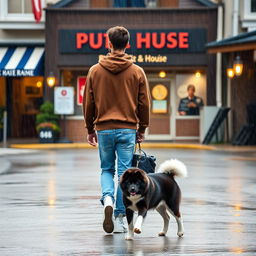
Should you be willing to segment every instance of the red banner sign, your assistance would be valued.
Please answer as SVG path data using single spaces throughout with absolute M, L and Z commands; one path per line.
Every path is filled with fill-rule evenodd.
M 42 15 L 42 11 L 41 0 L 31 0 L 32 2 L 32 8 L 35 20 L 36 20 L 36 23 L 39 23 L 41 19 Z
M 77 79 L 77 105 L 82 105 L 83 101 L 83 97 L 84 91 L 86 84 L 86 76 L 79 76 Z

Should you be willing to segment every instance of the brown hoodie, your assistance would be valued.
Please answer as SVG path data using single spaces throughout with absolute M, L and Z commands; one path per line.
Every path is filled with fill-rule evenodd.
M 95 129 L 100 130 L 124 128 L 138 129 L 140 133 L 144 133 L 149 124 L 150 96 L 148 83 L 143 69 L 133 63 L 131 58 L 128 54 L 110 53 L 109 54 L 101 58 L 98 64 L 91 67 L 87 75 L 86 88 L 84 91 L 83 105 L 83 109 L 86 126 L 89 134 L 94 133 Z

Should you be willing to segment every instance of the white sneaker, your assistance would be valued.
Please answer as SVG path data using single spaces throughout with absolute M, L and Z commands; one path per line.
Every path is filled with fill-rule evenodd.
M 112 233 L 114 229 L 114 225 L 112 215 L 113 217 L 113 201 L 111 197 L 110 196 L 106 196 L 104 199 L 104 216 L 103 227 L 104 231 L 108 233 Z
M 114 223 L 114 233 L 126 233 L 127 231 L 127 229 L 124 223 L 124 216 L 121 214 L 120 214 L 115 218 Z

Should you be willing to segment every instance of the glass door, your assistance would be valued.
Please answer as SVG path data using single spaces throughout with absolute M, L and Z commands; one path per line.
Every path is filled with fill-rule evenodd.
M 149 85 L 151 96 L 151 105 L 150 124 L 147 133 L 147 139 L 152 140 L 159 140 L 170 139 L 172 138 L 171 133 L 172 129 L 171 128 L 171 96 L 172 92 L 171 87 L 171 79 L 149 79 Z

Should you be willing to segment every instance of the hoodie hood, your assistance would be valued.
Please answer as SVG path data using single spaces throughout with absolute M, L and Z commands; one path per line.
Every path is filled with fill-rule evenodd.
M 108 53 L 107 55 L 100 58 L 99 63 L 99 64 L 112 73 L 116 74 L 121 72 L 128 68 L 128 67 L 132 65 L 133 62 L 132 57 L 125 53 L 119 54 L 121 53 Z

